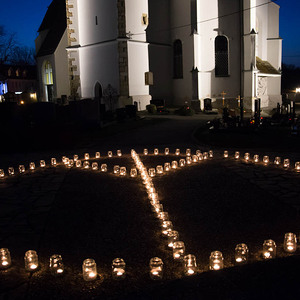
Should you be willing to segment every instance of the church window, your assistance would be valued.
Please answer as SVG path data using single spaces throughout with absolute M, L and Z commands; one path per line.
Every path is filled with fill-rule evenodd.
M 45 73 L 45 81 L 46 85 L 52 85 L 53 83 L 53 78 L 52 67 L 49 61 L 48 60 L 45 64 L 44 75 Z
M 223 36 L 220 35 L 215 38 L 215 76 L 218 77 L 225 77 L 229 76 L 229 60 L 228 41 L 227 37 Z
M 176 40 L 173 45 L 173 52 L 174 66 L 173 64 L 174 71 L 173 69 L 174 74 L 174 78 L 179 79 L 179 78 L 183 78 L 183 61 L 182 48 L 182 44 L 181 40 Z
M 148 25 L 148 15 L 146 14 L 142 14 L 142 25 L 146 25 L 144 26 Z
M 19 77 L 20 76 L 20 72 L 18 68 L 16 71 L 16 76 Z
M 9 78 L 11 75 L 12 77 L 12 68 L 9 68 L 8 73 Z

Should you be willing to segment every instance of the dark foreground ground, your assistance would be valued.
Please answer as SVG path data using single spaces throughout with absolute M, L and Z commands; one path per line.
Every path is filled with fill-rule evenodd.
M 174 262 L 160 231 L 159 223 L 152 213 L 140 178 L 118 177 L 112 174 L 112 168 L 116 164 L 130 168 L 134 166 L 129 154 L 130 148 L 136 148 L 139 152 L 145 147 L 152 151 L 157 146 L 161 151 L 168 145 L 173 154 L 176 148 L 210 150 L 207 146 L 196 145 L 190 134 L 205 120 L 189 119 L 179 119 L 172 120 L 153 120 L 151 126 L 135 129 L 130 132 L 123 131 L 113 137 L 98 138 L 84 148 L 68 149 L 67 155 L 76 154 L 82 155 L 86 150 L 93 156 L 94 150 L 101 151 L 102 157 L 97 162 L 108 164 L 108 173 L 64 167 L 38 169 L 34 172 L 7 178 L 0 181 L 0 247 L 10 248 L 14 266 L 6 271 L 0 271 L 0 299 L 264 299 L 268 298 L 281 299 L 298 298 L 300 292 L 299 283 L 299 251 L 290 257 L 282 251 L 283 237 L 286 232 L 299 233 L 299 173 L 279 167 L 248 164 L 233 159 L 223 160 L 221 150 L 216 149 L 214 159 L 195 164 L 154 178 L 154 183 L 163 204 L 186 246 L 186 252 L 196 255 L 200 274 L 189 278 L 183 276 L 182 266 Z M 44 153 L 25 153 L 26 162 L 20 154 L 11 157 L 5 152 L 1 161 L 6 167 L 12 163 L 28 163 L 28 157 L 34 160 L 45 158 L 48 163 L 52 153 L 58 157 L 63 151 L 50 150 L 48 156 Z M 96 260 L 100 276 L 97 281 L 89 283 L 83 281 L 81 271 L 82 260 L 90 257 Z M 161 257 L 165 265 L 164 280 L 156 282 L 150 280 L 148 273 L 149 259 L 155 256 Z M 32 274 L 24 272 L 23 253 L 31 248 L 38 252 L 41 264 L 40 270 Z M 55 253 L 62 254 L 66 269 L 65 275 L 57 279 L 49 273 L 48 264 L 49 256 Z M 233 261 L 235 244 L 242 242 L 247 243 L 250 249 L 250 264 L 235 267 Z M 111 276 L 111 260 L 121 256 L 127 263 L 127 278 L 123 281 L 114 281 Z M 277 242 L 278 258 L 270 261 L 261 261 L 261 250 L 263 241 L 270 238 Z M 221 250 L 225 258 L 225 269 L 220 271 L 208 271 L 208 260 L 210 251 Z M 174 155 L 151 157 L 141 156 L 145 166 L 152 167 L 177 159 Z M 111 147 L 114 151 L 120 147 L 126 155 L 109 159 L 105 153 Z

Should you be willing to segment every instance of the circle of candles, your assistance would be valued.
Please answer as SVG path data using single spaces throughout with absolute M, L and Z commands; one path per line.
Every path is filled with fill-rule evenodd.
M 183 260 L 185 252 L 185 247 L 184 242 L 180 241 L 175 241 L 173 244 L 173 259 L 178 261 L 179 260 Z
M 122 176 L 126 176 L 126 170 L 127 172 L 126 167 L 122 167 L 121 166 L 119 175 Z
M 119 174 L 120 172 L 120 166 L 119 165 L 115 165 L 113 168 L 113 173 L 115 174 Z
M 175 151 L 175 155 L 179 156 L 180 154 L 180 149 L 176 149 Z
M 290 160 L 288 159 L 284 159 L 283 166 L 285 168 L 289 168 L 290 166 Z
M 21 174 L 25 172 L 25 166 L 23 165 L 19 165 L 19 173 Z
M 149 168 L 148 173 L 150 177 L 154 177 L 155 175 L 155 168 Z
M 156 170 L 157 174 L 163 174 L 163 166 L 161 165 L 157 165 Z
M 157 280 L 162 279 L 163 275 L 163 263 L 162 259 L 158 258 L 159 257 L 155 257 L 150 259 L 149 268 L 150 266 L 150 278 L 154 280 Z
M 107 164 L 101 164 L 101 169 L 100 167 L 101 171 L 102 172 L 107 172 Z
M 121 150 L 117 150 L 117 156 L 120 157 L 122 156 L 122 151 Z
M 154 155 L 158 155 L 159 154 L 159 150 L 160 149 L 156 148 L 154 150 Z
M 148 149 L 145 148 L 143 151 L 144 156 L 145 155 L 148 155 Z
M 89 169 L 90 165 L 90 162 L 86 160 L 82 163 L 84 164 L 82 165 L 84 169 Z
M 185 159 L 180 159 L 179 161 L 179 165 L 180 167 L 184 167 L 186 163 Z
M 43 168 L 46 166 L 45 160 L 40 160 L 40 167 Z
M 209 157 L 212 158 L 213 158 L 214 153 L 213 155 L 213 150 L 209 150 L 208 154 L 209 152 Z
M 296 162 L 295 164 L 295 168 L 296 172 L 300 172 L 300 162 Z
M 130 176 L 133 177 L 137 177 L 137 169 L 135 168 L 131 168 L 130 172 Z
M 92 165 L 92 170 L 98 170 L 98 163 L 97 162 L 93 162 Z
M 225 158 L 228 158 L 229 156 L 229 154 L 227 150 L 225 150 L 223 154 L 224 159 Z
M 167 220 L 163 221 L 161 226 L 162 228 L 162 234 L 165 236 L 167 236 L 169 232 L 173 230 L 173 225 L 171 221 Z
M 117 258 L 113 260 L 112 265 L 112 277 L 115 279 L 124 279 L 125 277 L 126 272 L 125 269 L 126 265 L 125 261 L 121 258 Z
M 96 263 L 94 259 L 85 259 L 83 262 L 82 267 L 83 275 L 83 279 L 86 281 L 92 281 L 96 279 L 97 277 L 97 268 Z
M 171 166 L 172 169 L 177 169 L 178 167 L 178 162 L 176 161 L 172 161 Z
M 269 164 L 269 156 L 263 156 L 263 162 L 265 165 Z
M 191 156 L 191 149 L 187 148 L 189 149 L 186 149 L 186 156 Z
M 212 251 L 209 260 L 209 269 L 212 270 L 219 270 L 223 268 L 224 266 L 224 259 L 222 253 L 223 252 L 217 251 Z
M 9 167 L 8 170 L 8 174 L 11 176 L 15 175 L 14 174 L 14 168 L 13 167 Z
M 273 240 L 269 239 L 270 240 L 265 240 L 263 244 L 263 257 L 264 259 L 268 259 L 275 258 L 276 256 L 276 244 Z
M 235 262 L 239 264 L 244 263 L 248 260 L 249 252 L 248 246 L 246 244 L 242 243 L 238 244 L 237 244 L 235 248 Z
M 51 158 L 51 165 L 52 167 L 56 167 L 57 165 L 57 163 L 56 158 Z
M 49 266 L 50 270 L 53 275 L 61 275 L 64 271 L 64 266 L 62 258 L 62 256 L 57 254 L 55 254 L 50 257 L 50 262 Z
M 169 152 L 170 154 L 169 148 L 165 148 L 165 155 L 169 155 Z
M 190 254 L 184 256 L 183 260 L 184 264 L 184 273 L 189 276 L 193 275 L 197 272 L 197 268 L 196 257 L 194 255 Z
M 193 155 L 192 158 L 192 160 L 194 163 L 198 162 L 199 159 L 197 155 Z M 201 153 L 201 155 L 202 155 L 202 154 Z
M 258 156 L 257 154 L 253 156 L 253 161 L 256 163 L 260 162 L 259 161 L 259 154 Z
M 5 173 L 3 169 L 0 169 L 0 178 L 4 178 L 5 177 Z
M 76 162 L 79 158 L 79 156 L 75 154 L 73 157 L 73 160 Z
M 89 153 L 85 153 L 84 156 L 84 160 L 89 160 L 90 158 L 90 157 Z
M 275 157 L 274 162 L 275 165 L 280 165 L 281 161 L 281 158 L 279 157 Z
M 192 163 L 192 159 L 189 155 L 187 158 L 186 156 L 186 164 L 189 165 Z
M 284 237 L 284 251 L 288 252 L 289 253 L 294 253 L 297 249 L 297 241 L 296 234 L 292 233 L 286 233 Z
M 6 269 L 10 267 L 11 265 L 11 258 L 9 250 L 6 248 L 1 248 L 0 251 L 0 269 Z
M 168 246 L 169 248 L 173 248 L 174 242 L 178 240 L 179 238 L 179 233 L 177 231 L 173 230 L 172 230 L 170 231 L 169 231 L 167 236 L 168 238 Z
M 95 158 L 98 159 L 101 157 L 100 152 L 96 152 L 95 154 Z
M 250 159 L 250 153 L 245 153 L 244 155 L 244 159 L 247 163 Z
M 112 151 L 108 151 L 107 157 L 108 156 L 110 159 L 113 155 Z
M 38 267 L 39 263 L 38 260 L 38 256 L 36 252 L 37 251 L 32 250 L 28 250 L 25 254 L 24 260 L 25 262 L 25 269 L 28 271 L 35 271 Z
M 234 159 L 239 159 L 240 155 L 240 152 L 239 151 L 235 151 L 234 157 L 236 158 Z
M 165 162 L 167 163 L 164 163 L 164 169 L 166 172 L 170 171 L 171 167 L 170 163 L 169 162 Z
M 82 164 L 81 160 L 76 160 L 76 163 L 75 164 L 77 168 L 81 168 Z

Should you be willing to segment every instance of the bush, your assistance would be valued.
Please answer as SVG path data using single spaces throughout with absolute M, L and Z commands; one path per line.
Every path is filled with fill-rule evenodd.
M 184 105 L 184 106 L 177 110 L 176 113 L 177 114 L 183 116 L 191 116 L 195 114 L 195 112 L 190 106 L 186 105 Z
M 156 114 L 157 113 L 157 109 L 155 105 L 154 104 L 150 104 L 146 106 L 146 108 L 148 112 L 148 113 L 152 114 Z

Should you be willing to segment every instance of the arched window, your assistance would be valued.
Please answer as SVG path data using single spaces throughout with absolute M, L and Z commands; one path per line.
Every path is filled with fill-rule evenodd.
M 180 40 L 176 40 L 173 45 L 173 50 L 174 64 L 173 69 L 174 67 L 174 78 L 180 79 L 178 78 L 183 78 L 183 62 L 182 47 L 182 43 Z
M 53 85 L 53 75 L 51 63 L 48 61 L 46 61 L 44 67 L 45 84 L 48 85 Z
M 215 39 L 215 76 L 218 77 L 225 77 L 229 76 L 229 60 L 228 41 L 227 37 L 223 36 L 217 36 Z

